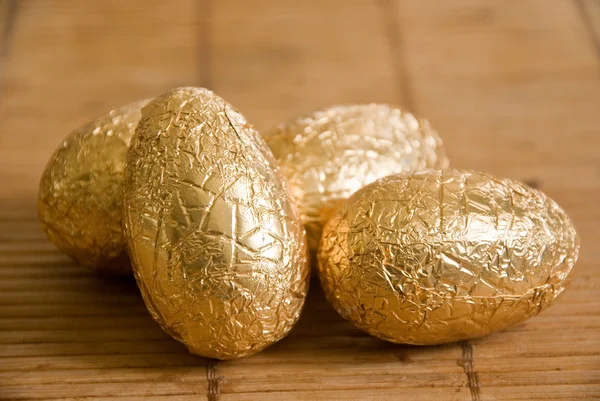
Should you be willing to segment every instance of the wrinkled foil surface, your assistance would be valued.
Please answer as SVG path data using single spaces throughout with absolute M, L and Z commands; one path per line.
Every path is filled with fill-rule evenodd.
M 212 358 L 227 359 L 251 355 L 285 336 L 299 317 L 308 289 L 309 269 L 304 229 L 272 154 L 263 140 L 240 113 L 211 91 L 199 88 L 177 88 L 155 99 L 145 107 L 127 161 L 124 205 L 125 229 L 136 278 L 146 304 L 155 320 L 172 336 L 186 345 L 192 353 Z
M 299 204 L 301 214 L 306 227 L 309 247 L 313 253 L 317 250 L 323 226 L 339 206 L 340 202 L 364 186 L 380 178 L 396 173 L 421 170 L 427 168 L 444 168 L 448 166 L 448 161 L 440 138 L 427 121 L 419 119 L 392 106 L 381 104 L 360 105 L 333 106 L 299 118 L 289 123 L 279 125 L 266 138 L 288 181 L 293 195 Z
M 438 344 L 478 337 L 512 326 L 545 309 L 563 292 L 578 256 L 579 242 L 575 229 L 564 210 L 541 192 L 509 179 L 498 179 L 483 173 L 451 169 L 386 177 L 355 193 L 325 227 L 319 254 L 319 276 L 327 298 L 342 316 L 372 335 L 391 342 L 414 344 Z
M 122 189 L 126 152 L 141 114 L 140 109 L 149 100 L 143 100 L 111 111 L 105 115 L 84 125 L 66 137 L 49 161 L 43 173 L 40 184 L 38 199 L 38 216 L 44 230 L 50 240 L 63 252 L 79 263 L 96 268 L 101 271 L 111 273 L 130 273 L 131 269 L 126 253 L 125 241 L 121 227 L 122 199 Z

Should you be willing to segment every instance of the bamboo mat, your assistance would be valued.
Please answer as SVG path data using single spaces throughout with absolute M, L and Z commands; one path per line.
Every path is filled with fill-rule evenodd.
M 600 399 L 600 3 L 596 0 L 381 0 L 215 0 L 211 1 L 107 0 L 0 0 L 0 313 L 0 399 L 5 400 L 459 400 Z M 582 252 L 571 287 L 557 305 L 516 328 L 478 340 L 438 347 L 394 346 L 367 336 L 340 319 L 326 304 L 315 282 L 302 319 L 289 337 L 254 357 L 221 363 L 191 356 L 152 322 L 132 280 L 99 278 L 60 255 L 45 238 L 38 225 L 34 208 L 39 176 L 51 152 L 69 130 L 117 105 L 151 96 L 180 85 L 208 86 L 239 107 L 260 130 L 316 107 L 337 103 L 388 102 L 399 104 L 432 121 L 445 140 L 453 164 L 526 181 L 544 190 L 570 213 L 582 237 Z

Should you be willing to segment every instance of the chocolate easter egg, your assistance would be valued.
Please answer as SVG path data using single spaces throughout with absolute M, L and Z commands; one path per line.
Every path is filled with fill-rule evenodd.
M 185 344 L 192 353 L 211 358 L 228 359 L 251 355 L 284 337 L 298 319 L 307 293 L 309 274 L 304 230 L 299 215 L 271 153 L 263 140 L 242 115 L 224 100 L 208 90 L 200 88 L 177 88 L 153 100 L 145 107 L 127 159 L 124 204 L 125 230 L 135 275 L 146 305 L 154 318 L 171 336 Z
M 487 174 L 470 171 L 448 169 L 390 176 L 377 181 L 352 195 L 337 214 L 326 224 L 319 250 L 319 276 L 328 299 L 340 314 L 368 333 L 391 342 L 413 344 L 438 344 L 480 337 L 517 324 L 547 308 L 564 290 L 578 256 L 579 241 L 573 224 L 563 209 L 543 193 L 513 180 L 496 178 Z

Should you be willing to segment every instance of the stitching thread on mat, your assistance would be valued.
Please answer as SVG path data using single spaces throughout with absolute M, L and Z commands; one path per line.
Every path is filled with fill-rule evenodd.
M 207 397 L 208 395 L 208 401 L 218 401 L 220 397 L 220 377 L 217 376 L 217 372 L 218 362 L 217 360 L 209 360 L 207 367 L 208 392 Z
M 477 372 L 474 370 L 473 363 L 473 348 L 472 344 L 468 341 L 461 341 L 460 345 L 462 349 L 462 360 L 460 360 L 458 364 L 462 366 L 467 377 L 467 384 L 469 388 L 471 395 L 471 401 L 481 401 L 480 386 Z

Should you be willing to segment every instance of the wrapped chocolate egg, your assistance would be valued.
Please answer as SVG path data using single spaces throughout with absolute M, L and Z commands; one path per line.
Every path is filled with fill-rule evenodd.
M 391 106 L 382 104 L 366 104 L 362 105 L 334 106 L 298 118 L 294 121 L 279 126 L 266 136 L 267 143 L 280 163 L 284 175 L 288 180 L 292 194 L 296 199 L 307 230 L 308 243 L 311 251 L 316 252 L 323 226 L 338 207 L 340 202 L 364 186 L 382 177 L 396 173 L 421 170 L 427 168 L 445 168 L 449 164 L 440 138 L 427 121 L 418 119 L 411 115 Z
M 126 152 L 140 116 L 140 108 L 149 100 L 144 100 L 113 110 L 93 121 L 85 124 L 65 138 L 61 145 L 52 156 L 43 173 L 40 183 L 38 201 L 38 215 L 44 231 L 52 242 L 63 252 L 79 263 L 110 273 L 130 273 L 131 269 L 125 250 L 125 240 L 122 233 L 121 223 L 122 203 L 122 186 Z
M 564 290 L 578 255 L 579 241 L 574 226 L 563 209 L 541 192 L 509 179 L 500 179 L 478 172 L 450 169 L 397 175 L 381 179 L 352 195 L 337 214 L 325 226 L 319 252 L 319 276 L 327 298 L 341 315 L 369 334 L 391 342 L 422 345 L 446 343 L 483 336 L 517 324 L 547 308 Z
M 309 274 L 304 228 L 275 161 L 264 141 L 240 113 L 211 91 L 200 88 L 177 88 L 153 100 L 145 107 L 127 158 L 124 203 L 125 231 L 135 276 L 146 304 L 154 319 L 173 337 L 186 345 L 192 353 L 211 358 L 228 359 L 251 355 L 284 337 L 298 319 L 307 293 Z

